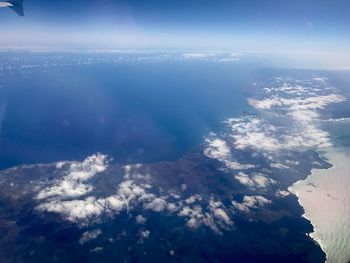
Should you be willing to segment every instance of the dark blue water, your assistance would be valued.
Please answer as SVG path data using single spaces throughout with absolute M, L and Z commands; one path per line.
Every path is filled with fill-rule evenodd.
M 107 63 L 84 65 L 41 66 L 29 70 L 18 68 L 2 72 L 0 95 L 3 103 L 7 105 L 2 125 L 0 140 L 0 168 L 26 163 L 38 163 L 62 160 L 80 160 L 93 153 L 100 152 L 113 156 L 116 161 L 123 163 L 150 162 L 175 159 L 199 146 L 205 135 L 221 126 L 220 122 L 230 116 L 239 116 L 247 107 L 244 91 L 249 83 L 250 67 L 204 62 L 164 62 L 156 64 L 148 63 L 131 63 L 125 62 L 117 64 Z M 21 66 L 21 57 L 15 63 Z

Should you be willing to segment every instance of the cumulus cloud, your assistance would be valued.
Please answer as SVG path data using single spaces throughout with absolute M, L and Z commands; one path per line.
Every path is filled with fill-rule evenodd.
M 248 213 L 253 209 L 263 208 L 266 205 L 271 203 L 271 201 L 262 196 L 255 195 L 257 196 L 244 196 L 242 202 L 232 201 L 232 204 L 235 209 L 241 212 Z
M 43 211 L 60 214 L 63 218 L 80 226 L 85 226 L 93 222 L 99 222 L 100 218 L 114 216 L 123 212 L 128 213 L 137 209 L 151 210 L 157 213 L 177 213 L 187 205 L 202 201 L 202 197 L 198 193 L 184 199 L 180 196 L 174 195 L 170 190 L 169 194 L 158 194 L 151 184 L 150 175 L 143 175 L 138 172 L 139 165 L 133 166 L 125 166 L 124 169 L 125 174 L 123 180 L 117 185 L 115 193 L 109 196 L 101 197 L 92 196 L 93 192 L 89 192 L 90 196 L 76 195 L 69 194 L 69 200 L 66 193 L 61 195 L 62 191 L 57 194 L 56 187 L 67 181 L 72 182 L 66 178 L 77 178 L 77 176 L 72 176 L 72 167 L 69 168 L 68 176 L 64 177 L 59 183 L 54 183 L 54 186 L 49 186 L 40 192 L 45 193 L 46 200 L 43 194 L 39 195 L 43 198 L 36 198 L 40 202 L 36 208 L 39 211 Z M 142 215 L 138 215 L 135 220 L 139 224 L 145 224 L 146 220 Z M 196 217 L 192 212 L 193 218 L 189 220 L 188 225 L 192 226 L 197 225 Z M 92 177 L 93 171 L 86 176 L 84 169 L 84 176 L 79 173 L 79 178 L 87 179 Z M 81 165 L 75 164 L 75 167 L 83 166 L 87 163 L 85 160 Z M 223 218 L 224 214 L 220 210 L 217 214 Z M 198 226 L 204 224 L 199 219 Z M 198 216 L 207 216 L 199 213 Z M 167 200 L 172 198 L 172 202 Z M 98 169 L 99 172 L 104 169 Z M 85 169 L 89 171 L 92 169 Z
M 257 118 L 251 117 L 246 117 L 242 118 L 234 118 L 230 119 L 226 122 L 229 126 L 232 132 L 231 136 L 234 142 L 235 147 L 240 150 L 243 150 L 247 148 L 251 148 L 258 149 L 264 151 L 275 151 L 280 149 L 283 145 L 281 144 L 276 136 L 277 132 L 277 128 L 271 124 L 265 122 Z
M 201 201 L 202 199 L 202 197 L 201 196 L 197 194 L 198 195 L 193 195 L 186 199 L 185 202 L 187 204 L 191 204 L 196 202 L 197 201 Z
M 225 140 L 215 137 L 216 136 L 215 134 L 211 134 L 211 138 L 206 139 L 206 148 L 204 149 L 204 153 L 207 157 L 218 160 L 219 161 L 224 164 L 226 168 L 234 170 L 248 169 L 256 167 L 255 166 L 251 164 L 242 164 L 235 161 L 231 153 L 231 152 L 230 148 L 228 144 Z
M 74 222 L 80 222 L 84 223 L 88 220 L 99 217 L 105 210 L 105 199 L 97 199 L 94 197 L 89 197 L 83 200 L 75 200 L 65 201 L 55 200 L 43 203 L 38 205 L 37 208 L 40 211 L 44 211 L 61 214 L 69 221 Z
M 197 205 L 184 206 L 178 214 L 181 217 L 187 218 L 186 226 L 191 229 L 196 229 L 202 226 L 207 226 L 216 233 L 219 234 L 221 233 L 221 229 L 228 229 L 234 224 L 225 210 L 227 210 L 221 201 L 210 200 L 208 205 L 204 209 L 201 205 L 195 204 Z
M 80 239 L 79 238 L 79 243 L 82 245 L 90 241 L 95 239 L 102 234 L 102 231 L 100 229 L 96 229 L 96 230 L 84 232 Z
M 231 153 L 230 149 L 228 145 L 224 140 L 217 138 L 211 140 L 209 139 L 205 140 L 208 144 L 208 148 L 205 149 L 205 155 L 206 155 L 211 158 L 221 160 L 219 161 L 224 160 L 231 157 Z
M 186 206 L 182 208 L 182 210 L 177 214 L 182 217 L 187 217 L 188 219 L 187 224 L 186 222 L 187 227 L 194 229 L 198 228 L 202 225 L 205 224 L 205 220 L 206 216 L 201 206 L 197 205 L 191 207 L 190 206 Z
M 254 187 L 255 185 L 254 181 L 246 174 L 242 172 L 241 172 L 233 177 L 235 178 L 235 179 L 239 181 L 242 185 L 244 185 L 248 187 Z
M 97 220 L 103 215 L 109 216 L 118 214 L 124 211 L 128 213 L 132 209 L 137 206 L 144 204 L 146 209 L 151 209 L 157 212 L 163 211 L 167 204 L 165 200 L 161 199 L 150 192 L 152 187 L 149 183 L 149 174 L 144 175 L 138 174 L 138 169 L 142 167 L 141 165 L 125 166 L 124 169 L 125 173 L 124 178 L 116 187 L 116 193 L 109 196 L 100 197 L 92 196 L 93 186 L 88 183 L 91 178 L 97 174 L 104 171 L 107 167 L 107 156 L 97 154 L 89 157 L 81 163 L 71 163 L 66 167 L 61 162 L 56 165 L 58 169 L 67 169 L 67 175 L 61 179 L 54 182 L 40 191 L 36 196 L 36 200 L 40 202 L 37 206 L 37 210 L 61 214 L 66 220 L 84 225 L 91 221 Z
M 228 226 L 232 225 L 233 223 L 228 215 L 225 211 L 224 209 L 225 207 L 221 201 L 217 201 L 211 200 L 209 204 L 210 209 L 213 213 L 216 218 L 223 223 Z
M 147 219 L 141 215 L 138 215 L 136 218 L 136 222 L 139 224 L 145 224 L 147 221 Z
M 167 203 L 164 199 L 160 198 L 156 198 L 151 201 L 151 202 L 144 205 L 144 208 L 152 210 L 156 212 L 160 212 L 164 211 L 167 207 Z
M 266 151 L 294 150 L 307 149 L 320 149 L 330 147 L 331 143 L 329 138 L 329 134 L 318 127 L 317 121 L 320 117 L 318 111 L 327 107 L 329 104 L 342 102 L 346 99 L 338 94 L 321 95 L 305 97 L 298 97 L 286 98 L 275 95 L 263 100 L 249 99 L 249 102 L 252 106 L 261 111 L 272 111 L 277 115 L 283 115 L 290 119 L 289 125 L 285 127 L 277 127 L 265 120 L 259 119 L 256 117 L 250 117 L 229 119 L 227 123 L 231 129 L 234 141 L 234 145 L 239 149 L 253 148 L 257 150 Z M 286 86 L 282 86 L 282 90 L 286 90 Z M 301 92 L 301 88 L 298 87 L 298 92 Z
M 277 190 L 275 194 L 276 196 L 282 198 L 286 197 L 290 195 L 290 192 L 289 191 L 281 190 Z
M 246 174 L 242 172 L 239 172 L 238 174 L 233 177 L 237 180 L 241 183 L 241 184 L 250 188 L 265 188 L 271 185 L 276 183 L 277 182 L 269 178 L 263 174 L 259 173 L 254 173 L 251 175 Z
M 57 197 L 64 198 L 71 198 L 83 196 L 87 193 L 92 191 L 93 187 L 85 183 L 87 181 L 91 178 L 97 174 L 102 172 L 108 167 L 107 162 L 107 156 L 99 154 L 89 157 L 81 163 L 76 162 L 71 164 L 67 175 L 63 179 L 58 181 L 54 185 L 39 192 L 36 198 L 39 200 Z M 62 167 L 64 163 L 60 162 L 56 165 L 60 170 Z
M 254 175 L 253 173 L 252 179 L 257 187 L 261 188 L 265 188 L 272 184 L 274 184 L 277 182 L 267 177 L 263 174 L 259 173 L 255 173 Z
M 165 200 L 158 198 L 153 194 L 150 193 L 146 190 L 150 188 L 150 186 L 146 184 L 137 184 L 132 180 L 125 180 L 120 183 L 114 195 L 98 198 L 91 196 L 84 199 L 66 200 L 60 198 L 47 200 L 37 206 L 37 210 L 62 214 L 68 221 L 84 224 L 91 220 L 97 219 L 102 215 L 113 215 L 118 214 L 123 211 L 130 212 L 130 210 L 139 205 L 145 202 L 144 209 L 150 209 L 156 212 L 160 212 L 164 210 L 167 204 Z

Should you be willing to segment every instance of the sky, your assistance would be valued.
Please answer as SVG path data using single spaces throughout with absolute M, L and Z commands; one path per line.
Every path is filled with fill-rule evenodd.
M 6 8 L 0 8 L 0 47 L 54 47 L 61 48 L 136 49 L 142 48 L 147 49 L 228 50 L 261 51 L 299 52 L 304 51 L 321 52 L 350 52 L 350 0 L 206 0 L 68 0 L 25 0 L 25 17 L 19 17 L 13 12 Z

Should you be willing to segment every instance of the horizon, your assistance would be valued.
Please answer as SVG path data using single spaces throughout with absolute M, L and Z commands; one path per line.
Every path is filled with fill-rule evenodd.
M 36 46 L 68 48 L 112 49 L 116 48 L 145 49 L 188 49 L 215 50 L 228 49 L 248 51 L 252 50 L 267 51 L 296 51 L 339 52 L 350 53 L 350 19 L 346 11 L 350 9 L 350 2 L 343 0 L 337 0 L 332 2 L 312 0 L 304 1 L 285 1 L 281 3 L 276 0 L 262 2 L 256 0 L 248 2 L 240 0 L 233 1 L 221 0 L 214 3 L 207 1 L 168 1 L 152 0 L 147 2 L 131 0 L 114 1 L 110 0 L 101 1 L 91 0 L 82 2 L 81 0 L 48 2 L 41 0 L 26 0 L 24 4 L 25 16 L 21 18 L 15 15 L 12 11 L 5 8 L 0 9 L 1 24 L 0 35 L 0 47 L 9 46 Z

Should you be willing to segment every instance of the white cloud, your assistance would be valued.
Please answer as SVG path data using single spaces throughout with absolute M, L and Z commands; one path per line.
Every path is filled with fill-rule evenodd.
M 232 222 L 227 214 L 224 210 L 220 208 L 216 208 L 214 211 L 215 216 L 219 219 L 223 221 L 225 224 L 230 225 L 232 224 Z
M 279 96 L 275 96 L 263 100 L 249 99 L 248 101 L 251 105 L 257 109 L 262 110 L 270 110 L 274 108 L 282 108 L 289 111 L 296 111 L 305 110 L 302 112 L 313 111 L 323 109 L 327 106 L 332 103 L 338 103 L 344 101 L 345 99 L 344 97 L 338 94 L 326 94 L 328 95 L 323 95 L 308 97 L 307 98 L 303 97 L 285 98 Z
M 247 174 L 242 172 L 239 172 L 238 174 L 233 177 L 243 185 L 250 188 L 255 189 L 264 189 L 273 184 L 276 184 L 276 181 L 267 177 L 267 176 L 261 173 L 254 173 L 250 175 Z
M 242 59 L 238 57 L 228 57 L 226 58 L 222 58 L 217 60 L 217 62 L 222 63 L 227 63 L 238 62 Z
M 114 211 L 118 212 L 123 210 L 126 206 L 125 200 L 124 200 L 117 195 L 113 196 L 110 196 L 106 198 L 105 199 L 105 203 L 106 209 L 113 211 Z
M 105 170 L 107 167 L 106 161 L 107 157 L 102 155 L 95 155 L 88 158 L 81 163 L 72 163 L 68 168 L 68 175 L 56 182 L 40 191 L 36 197 L 37 201 L 42 201 L 37 205 L 37 210 L 61 214 L 66 220 L 84 225 L 91 221 L 98 220 L 101 215 L 114 215 L 124 211 L 128 212 L 136 206 L 144 203 L 147 208 L 160 212 L 162 209 L 161 205 L 166 206 L 166 202 L 162 203 L 155 195 L 148 191 L 153 187 L 147 183 L 149 179 L 148 175 L 142 176 L 136 171 L 142 166 L 138 165 L 124 167 L 125 173 L 125 179 L 117 186 L 115 194 L 104 197 L 99 197 L 89 196 L 81 198 L 92 191 L 93 187 L 85 183 L 96 174 Z M 133 180 L 127 178 L 135 178 L 144 183 L 137 183 Z
M 36 199 L 41 200 L 51 198 L 70 198 L 79 197 L 84 195 L 92 191 L 93 187 L 85 183 L 88 180 L 97 174 L 104 171 L 107 167 L 107 156 L 99 154 L 88 157 L 81 163 L 75 162 L 70 164 L 69 170 L 67 175 L 61 180 L 57 182 L 52 186 L 40 191 L 36 197 Z M 60 161 L 57 165 L 59 170 L 64 166 Z
M 216 137 L 215 138 L 216 134 L 211 134 L 212 138 L 206 139 L 206 148 L 204 149 L 204 153 L 207 157 L 218 160 L 219 161 L 224 164 L 226 168 L 234 170 L 248 169 L 256 167 L 255 166 L 251 164 L 242 164 L 235 161 L 232 156 L 230 148 L 228 144 L 225 140 Z
M 210 58 L 215 57 L 215 54 L 209 53 L 186 53 L 181 56 L 186 60 L 202 60 Z
M 203 221 L 204 215 L 202 211 L 202 207 L 198 205 L 191 207 L 187 206 L 183 207 L 181 211 L 178 214 L 179 216 L 184 217 L 188 217 L 189 219 L 186 224 L 189 228 L 193 228 L 193 229 L 197 228 L 203 224 Z
M 269 165 L 273 168 L 280 169 L 290 169 L 290 167 L 284 164 L 280 163 L 272 163 Z
M 217 201 L 211 200 L 209 204 L 210 209 L 214 214 L 215 217 L 221 221 L 226 225 L 228 226 L 233 225 L 233 223 L 227 214 L 224 209 L 225 208 L 222 202 L 221 201 Z
M 178 214 L 181 217 L 186 217 L 187 219 L 186 226 L 192 229 L 196 229 L 204 225 L 212 229 L 215 233 L 220 234 L 222 229 L 229 229 L 233 224 L 233 222 L 228 215 L 225 210 L 226 210 L 225 206 L 219 201 L 216 202 L 210 199 L 206 212 L 201 205 L 184 206 Z
M 265 206 L 266 205 L 271 203 L 272 202 L 264 197 L 256 195 L 257 196 L 245 196 L 244 195 L 243 200 L 241 203 L 236 201 L 232 201 L 232 204 L 234 208 L 241 212 L 248 213 L 253 209 L 264 208 Z
M 144 230 L 146 231 L 141 231 L 140 234 L 141 239 L 145 239 L 149 238 L 151 232 L 148 230 Z
M 67 162 L 57 162 L 56 165 L 56 169 L 62 169 L 66 163 Z
M 38 211 L 44 211 L 61 214 L 69 221 L 74 222 L 82 222 L 83 225 L 87 220 L 95 218 L 100 216 L 105 210 L 105 199 L 97 199 L 93 197 L 89 197 L 83 200 L 78 200 L 64 201 L 56 200 L 42 203 L 37 206 Z
M 282 198 L 286 197 L 290 195 L 290 192 L 288 191 L 283 190 L 280 190 L 276 191 L 275 195 L 278 197 Z
M 202 199 L 203 198 L 199 195 L 193 195 L 191 196 L 185 200 L 186 205 L 187 204 L 191 204 L 196 202 L 197 201 L 201 201 Z
M 313 95 L 314 93 L 307 93 L 302 97 L 293 97 L 285 98 L 280 95 L 273 95 L 269 98 L 260 100 L 254 99 L 249 99 L 249 103 L 254 107 L 262 112 L 267 111 L 273 111 L 275 117 L 282 116 L 289 119 L 288 126 L 277 127 L 256 117 L 250 117 L 229 119 L 227 123 L 231 129 L 235 147 L 242 150 L 247 148 L 251 148 L 262 151 L 298 150 L 305 149 L 318 149 L 330 147 L 331 143 L 329 138 L 329 134 L 319 128 L 317 122 L 319 119 L 319 110 L 326 108 L 330 103 L 337 103 L 345 101 L 344 97 L 338 94 Z M 302 92 L 302 88 L 297 86 L 298 92 Z M 281 89 L 286 90 L 285 84 Z
M 160 198 L 156 198 L 151 201 L 151 202 L 144 205 L 144 208 L 152 210 L 156 212 L 160 212 L 164 211 L 167 207 L 167 202 L 164 200 Z
M 231 157 L 231 153 L 230 149 L 228 145 L 224 140 L 217 138 L 211 140 L 209 139 L 206 140 L 206 141 L 208 145 L 208 149 L 207 147 L 204 152 L 206 156 L 210 157 L 211 158 L 220 160 L 225 160 Z
M 136 222 L 139 224 L 145 224 L 147 221 L 147 219 L 141 215 L 138 215 L 136 218 Z
M 276 183 L 276 181 L 267 177 L 263 174 L 259 173 L 255 173 L 254 175 L 253 173 L 252 179 L 257 187 L 261 188 L 265 188 L 271 185 Z
M 328 78 L 326 77 L 314 77 L 313 80 L 316 81 L 324 82 L 328 81 Z
M 79 243 L 82 245 L 90 241 L 95 239 L 102 234 L 102 231 L 100 229 L 96 229 L 96 230 L 84 232 L 82 236 L 79 240 Z
M 255 185 L 254 181 L 246 174 L 242 172 L 241 172 L 233 177 L 235 178 L 235 179 L 239 181 L 242 185 L 244 185 L 248 187 L 254 187 Z
M 274 151 L 279 150 L 282 146 L 277 137 L 276 139 L 277 128 L 274 126 L 256 118 L 250 117 L 243 118 L 236 118 L 230 119 L 226 122 L 229 126 L 232 132 L 231 136 L 233 140 L 235 147 L 240 150 L 243 150 L 247 148 L 251 148 L 258 149 L 264 151 Z

